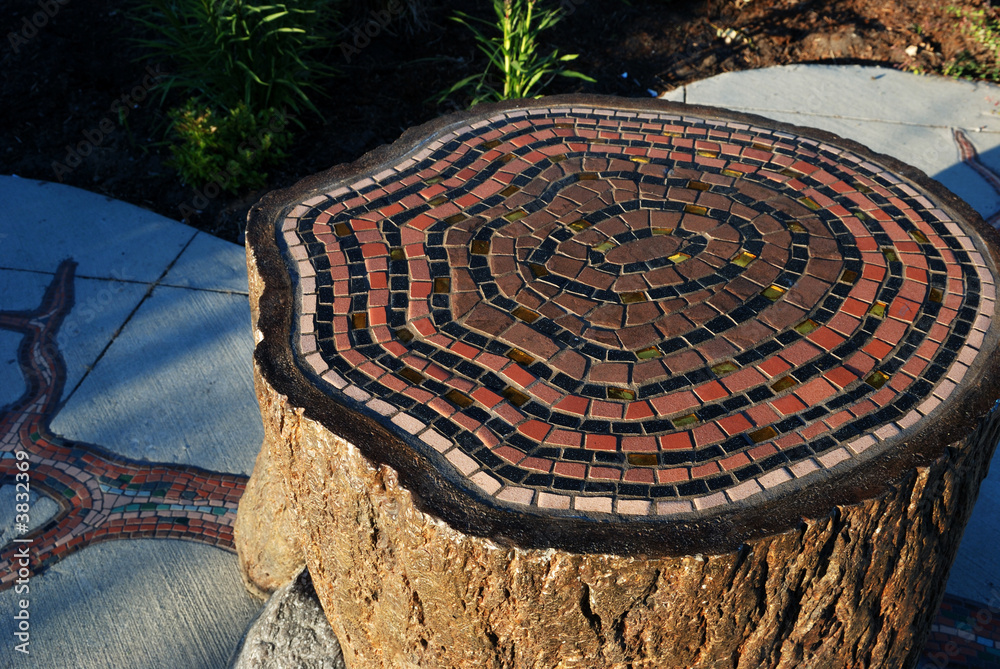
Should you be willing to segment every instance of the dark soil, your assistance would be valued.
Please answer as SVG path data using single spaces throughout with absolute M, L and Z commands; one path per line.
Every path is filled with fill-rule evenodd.
M 169 154 L 162 140 L 166 113 L 144 86 L 147 65 L 137 62 L 136 27 L 127 17 L 132 5 L 122 0 L 5 0 L 0 26 L 5 36 L 0 54 L 0 172 L 65 183 L 139 205 L 178 220 L 182 211 L 201 208 L 186 222 L 225 239 L 238 241 L 247 210 L 265 190 L 282 187 L 396 139 L 404 129 L 458 108 L 461 98 L 438 104 L 429 99 L 483 64 L 468 31 L 447 18 L 458 8 L 488 16 L 488 1 L 426 0 L 420 20 L 397 16 L 355 54 L 336 46 L 327 58 L 343 74 L 324 84 L 328 97 L 319 103 L 327 122 L 306 115 L 288 161 L 269 172 L 268 188 L 236 197 L 221 195 L 205 203 L 164 161 Z M 982 64 L 993 64 L 987 50 L 970 37 L 949 8 L 982 9 L 987 3 L 973 0 L 709 0 L 698 2 L 653 0 L 563 0 L 571 13 L 545 37 L 562 52 L 581 54 L 574 67 L 596 79 L 596 84 L 557 78 L 547 93 L 581 92 L 642 97 L 723 72 L 791 63 L 861 63 L 936 74 L 965 51 Z M 353 45 L 356 30 L 371 18 L 360 8 L 346 22 L 342 44 Z M 47 2 L 51 16 L 33 33 L 23 26 Z M 729 28 L 739 33 L 728 43 L 718 34 Z

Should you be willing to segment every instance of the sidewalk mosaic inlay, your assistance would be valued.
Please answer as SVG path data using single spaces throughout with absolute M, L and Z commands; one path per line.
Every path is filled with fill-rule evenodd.
M 38 309 L 28 312 L 0 311 L 0 328 L 25 334 L 17 358 L 27 385 L 26 393 L 0 415 L 0 484 L 15 484 L 18 472 L 16 452 L 28 453 L 30 490 L 43 493 L 60 505 L 55 518 L 19 538 L 29 543 L 10 543 L 0 551 L 0 590 L 11 588 L 18 576 L 19 553 L 27 546 L 31 574 L 36 574 L 70 554 L 93 543 L 114 539 L 169 538 L 191 540 L 234 551 L 232 532 L 238 502 L 247 482 L 245 476 L 207 471 L 197 467 L 136 461 L 111 453 L 95 445 L 64 439 L 50 432 L 49 424 L 57 412 L 65 380 L 65 364 L 55 339 L 60 326 L 73 305 L 74 262 L 62 262 Z
M 296 350 L 300 365 L 340 402 L 374 417 L 465 488 L 504 506 L 579 516 L 675 517 L 765 499 L 767 491 L 853 467 L 925 427 L 981 358 L 996 308 L 995 268 L 980 240 L 932 194 L 880 163 L 841 146 L 739 121 L 583 107 L 533 108 L 506 112 L 438 132 L 409 154 L 308 198 L 287 211 L 276 234 L 297 280 Z

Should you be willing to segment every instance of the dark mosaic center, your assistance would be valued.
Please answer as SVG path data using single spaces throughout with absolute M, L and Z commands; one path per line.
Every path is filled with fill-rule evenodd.
M 337 400 L 375 416 L 456 481 L 504 504 L 531 505 L 544 511 L 669 516 L 767 497 L 765 492 L 825 469 L 851 467 L 919 427 L 949 396 L 978 356 L 996 304 L 993 274 L 972 236 L 929 195 L 896 173 L 837 146 L 748 124 L 693 117 L 584 108 L 542 108 L 505 113 L 438 133 L 420 151 L 295 207 L 284 220 L 281 237 L 298 278 L 299 320 L 295 346 L 304 368 L 320 376 Z

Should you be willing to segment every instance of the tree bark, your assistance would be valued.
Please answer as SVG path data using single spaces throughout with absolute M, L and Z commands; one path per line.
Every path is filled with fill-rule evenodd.
M 284 527 L 271 529 L 279 555 L 286 549 L 285 537 L 295 537 L 301 546 L 318 594 L 343 648 L 348 667 L 486 667 L 493 668 L 612 667 L 618 668 L 909 667 L 916 663 L 957 547 L 1000 432 L 1000 412 L 994 412 L 967 440 L 955 444 L 931 466 L 916 468 L 879 498 L 832 508 L 826 517 L 805 519 L 793 530 L 751 542 L 730 553 L 659 558 L 522 549 L 459 532 L 418 508 L 392 468 L 372 464 L 359 450 L 289 405 L 258 376 L 258 390 L 265 415 L 267 438 L 248 490 L 259 490 L 239 512 L 267 518 L 273 506 L 251 506 L 272 490 L 296 501 Z M 245 573 L 254 574 L 258 567 L 241 551 Z M 243 529 L 240 540 L 268 541 Z M 282 561 L 264 552 L 267 564 Z M 280 486 L 267 478 L 279 472 Z

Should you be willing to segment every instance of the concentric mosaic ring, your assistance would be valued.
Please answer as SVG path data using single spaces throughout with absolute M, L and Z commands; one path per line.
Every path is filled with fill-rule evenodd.
M 288 335 L 296 364 L 334 401 L 377 421 L 458 489 L 499 509 L 555 517 L 675 520 L 762 504 L 883 456 L 932 424 L 992 349 L 996 306 L 995 261 L 958 200 L 907 167 L 839 138 L 712 110 L 663 105 L 629 111 L 607 105 L 539 102 L 521 108 L 470 113 L 389 154 L 369 159 L 366 172 L 299 190 L 269 225 L 295 282 L 295 320 Z

